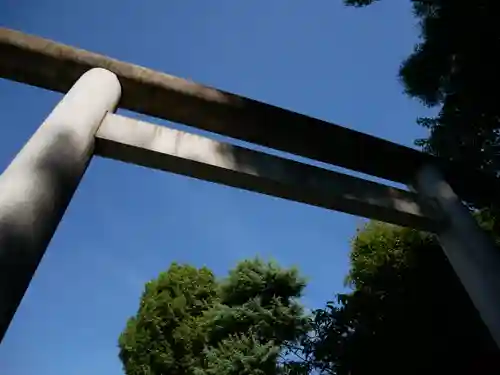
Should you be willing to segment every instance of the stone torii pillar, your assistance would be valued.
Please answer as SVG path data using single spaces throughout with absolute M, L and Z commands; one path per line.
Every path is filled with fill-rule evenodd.
M 95 134 L 102 120 L 108 111 L 114 111 L 121 94 L 121 86 L 115 74 L 100 68 L 94 68 L 87 72 L 77 81 L 18 154 L 0 177 L 0 343 L 39 263 L 93 155 Z

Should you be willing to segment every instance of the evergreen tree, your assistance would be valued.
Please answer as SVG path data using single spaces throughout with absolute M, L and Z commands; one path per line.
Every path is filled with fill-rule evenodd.
M 136 316 L 129 319 L 126 327 L 119 339 L 120 358 L 128 375 L 142 375 L 169 374 L 174 375 L 193 374 L 193 368 L 200 366 L 201 360 L 199 353 L 204 350 L 206 334 L 203 328 L 204 313 L 214 306 L 217 300 L 217 283 L 211 271 L 205 268 L 198 269 L 186 265 L 182 266 L 174 263 L 166 272 L 161 273 L 157 279 L 146 284 Z
M 429 130 L 429 136 L 416 142 L 425 151 L 447 159 L 460 162 L 468 167 L 481 170 L 495 178 L 500 176 L 500 95 L 497 89 L 500 84 L 498 69 L 500 62 L 500 30 L 498 26 L 498 19 L 500 15 L 500 2 L 492 0 L 410 0 L 420 28 L 420 41 L 415 45 L 413 53 L 402 62 L 399 72 L 399 76 L 407 94 L 420 100 L 427 106 L 440 108 L 437 117 L 421 118 L 416 121 Z M 500 217 L 500 197 L 485 197 L 480 192 L 463 198 L 478 208 L 491 210 L 490 216 Z M 366 6 L 377 2 L 377 0 L 343 0 L 349 6 Z M 500 234 L 500 218 L 493 222 L 493 230 Z M 476 183 L 472 181 L 463 183 Z
M 217 280 L 206 267 L 198 270 L 190 266 L 173 265 L 157 279 L 147 284 L 136 316 L 131 318 L 119 339 L 120 357 L 127 375 L 191 374 L 196 375 L 225 374 L 277 374 L 283 372 L 282 355 L 288 345 L 295 345 L 302 334 L 308 330 L 308 321 L 298 300 L 305 286 L 305 282 L 296 269 L 283 269 L 273 263 L 267 263 L 257 259 L 242 262 L 223 280 Z
M 351 267 L 347 281 L 354 291 L 338 296 L 338 302 L 330 302 L 326 307 L 315 312 L 314 327 L 315 336 L 306 342 L 304 348 L 315 368 L 327 373 L 342 375 L 447 373 L 454 374 L 495 374 L 500 370 L 498 358 L 500 353 L 460 282 L 443 253 L 434 236 L 411 229 L 371 221 L 367 227 L 359 231 L 352 244 Z

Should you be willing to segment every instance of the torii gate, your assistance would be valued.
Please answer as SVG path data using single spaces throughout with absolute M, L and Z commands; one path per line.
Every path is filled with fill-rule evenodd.
M 496 342 L 500 347 L 500 255 L 493 242 L 479 227 L 454 190 L 463 198 L 480 195 L 498 203 L 499 184 L 481 173 L 381 139 L 263 103 L 190 82 L 168 75 L 9 29 L 0 28 L 0 77 L 60 92 L 67 93 L 0 177 L 0 337 L 1 341 L 40 261 L 91 159 L 95 155 L 185 175 L 343 212 L 436 233 L 448 258 Z M 409 192 L 359 178 L 161 126 L 113 114 L 118 107 L 181 123 L 227 136 L 408 185 Z

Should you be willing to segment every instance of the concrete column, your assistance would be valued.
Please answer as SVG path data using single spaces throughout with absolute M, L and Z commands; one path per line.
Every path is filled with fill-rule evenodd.
M 93 154 L 95 134 L 106 113 L 115 109 L 121 94 L 121 87 L 116 75 L 104 69 L 96 68 L 84 74 L 73 86 L 26 144 L 0 177 L 0 342 L 3 337 L 39 263 L 80 181 Z
M 424 199 L 432 200 L 438 206 L 445 219 L 443 226 L 437 232 L 441 245 L 451 264 L 464 286 L 498 346 L 500 347 L 500 251 L 495 245 L 492 238 L 483 231 L 469 211 L 436 168 L 429 166 L 422 169 L 417 175 L 415 187 Z

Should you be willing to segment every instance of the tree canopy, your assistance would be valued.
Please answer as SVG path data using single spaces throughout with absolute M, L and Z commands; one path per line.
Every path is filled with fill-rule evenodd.
M 407 94 L 420 100 L 427 106 L 436 106 L 440 108 L 437 117 L 419 118 L 416 122 L 429 129 L 429 137 L 415 141 L 427 152 L 452 160 L 460 162 L 471 168 L 479 169 L 495 177 L 500 176 L 500 109 L 497 90 L 500 84 L 498 69 L 500 58 L 500 30 L 497 25 L 500 9 L 498 2 L 489 0 L 411 0 L 413 10 L 420 26 L 420 41 L 415 45 L 413 53 L 402 62 L 399 72 L 399 76 Z M 479 208 L 489 207 L 492 203 L 485 200 L 483 196 L 475 195 L 471 201 Z M 365 6 L 378 2 L 375 0 L 343 0 L 349 6 Z M 496 216 L 500 213 L 500 208 L 495 206 Z
M 146 285 L 136 316 L 130 318 L 125 329 L 119 339 L 120 357 L 127 375 L 140 375 L 181 374 L 204 375 L 216 374 L 227 375 L 234 374 L 271 375 L 285 372 L 281 359 L 288 346 L 293 346 L 302 334 L 308 330 L 308 320 L 298 300 L 305 286 L 305 282 L 296 269 L 283 269 L 273 263 L 266 263 L 256 259 L 242 262 L 224 280 L 217 280 L 211 271 L 205 268 L 197 269 L 187 265 L 172 264 L 168 270 Z
M 387 374 L 415 374 L 439 372 L 456 374 L 495 373 L 500 370 L 497 360 L 499 351 L 443 253 L 434 236 L 411 229 L 376 222 L 372 222 L 358 232 L 352 244 L 351 267 L 347 281 L 354 291 L 339 296 L 337 301 L 328 303 L 326 307 L 315 312 L 314 321 L 314 336 L 305 343 L 304 350 L 315 368 L 325 373 L 342 375 Z
M 452 159 L 461 160 L 475 167 L 496 174 L 500 170 L 499 135 L 500 124 L 499 120 L 500 110 L 497 103 L 496 89 L 500 82 L 500 76 L 497 71 L 500 55 L 496 53 L 500 48 L 500 31 L 497 24 L 500 9 L 497 2 L 488 0 L 412 0 L 413 9 L 420 26 L 420 41 L 415 45 L 413 53 L 402 62 L 399 75 L 408 95 L 419 99 L 427 106 L 442 106 L 439 115 L 433 119 L 421 119 L 420 123 L 430 129 L 430 138 L 418 142 L 431 152 Z M 346 5 L 363 6 L 373 4 L 376 0 L 345 0 Z
M 185 265 L 172 264 L 168 270 L 160 275 L 157 279 L 146 284 L 136 316 L 129 319 L 126 327 L 119 339 L 120 358 L 128 375 L 179 374 L 192 374 L 192 369 L 201 366 L 199 353 L 204 350 L 205 333 L 204 328 L 204 314 L 216 305 L 218 298 L 217 283 L 211 271 L 205 268 L 198 269 Z
M 388 224 L 371 222 L 358 232 L 352 243 L 350 258 L 351 267 L 345 281 L 353 290 L 339 296 L 308 316 L 298 301 L 306 283 L 296 269 L 283 269 L 275 264 L 254 260 L 243 261 L 223 279 L 216 279 L 209 269 L 175 264 L 153 281 L 147 283 L 136 315 L 131 318 L 119 339 L 120 357 L 127 375 L 185 374 L 200 375 L 224 374 L 287 375 L 323 374 L 339 375 L 392 374 L 416 374 L 441 371 L 456 374 L 492 374 L 500 372 L 499 351 L 433 235 Z

